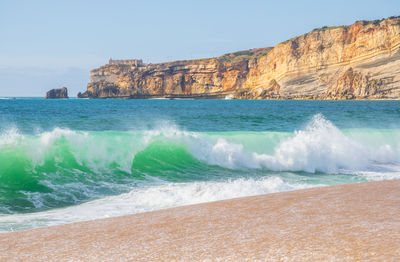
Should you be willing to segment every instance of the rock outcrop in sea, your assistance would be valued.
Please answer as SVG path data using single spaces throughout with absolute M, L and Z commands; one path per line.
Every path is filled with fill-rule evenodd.
M 48 99 L 53 99 L 68 98 L 68 91 L 66 87 L 62 87 L 62 88 L 55 89 L 51 89 L 51 90 L 47 92 L 45 98 Z
M 91 80 L 83 94 L 79 93 L 77 97 L 90 98 L 141 98 L 170 97 L 207 98 L 268 99 L 400 99 L 400 17 L 391 17 L 386 19 L 371 21 L 358 21 L 349 26 L 323 27 L 281 43 L 273 47 L 254 49 L 226 54 L 216 58 L 181 61 L 155 64 L 145 64 L 140 60 L 110 60 L 110 63 L 91 71 Z

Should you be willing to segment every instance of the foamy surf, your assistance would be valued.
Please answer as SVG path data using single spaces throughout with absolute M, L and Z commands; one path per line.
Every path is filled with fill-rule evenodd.
M 56 128 L 50 131 L 27 135 L 14 128 L 0 132 L 0 212 L 0 229 L 5 231 L 66 223 L 148 211 L 178 206 L 253 195 L 291 190 L 317 186 L 400 178 L 400 129 L 352 129 L 342 130 L 318 113 L 299 130 L 292 132 L 195 132 L 183 130 L 167 122 L 154 129 L 129 131 L 84 131 Z
M 0 231 L 4 232 L 9 231 L 25 229 L 36 227 L 55 225 L 74 222 L 132 214 L 180 206 L 248 196 L 278 192 L 307 188 L 321 185 L 299 184 L 292 184 L 285 182 L 280 177 L 269 177 L 258 179 L 239 179 L 222 182 L 202 182 L 180 183 L 169 183 L 150 186 L 142 188 L 136 188 L 127 193 L 116 196 L 107 197 L 79 205 L 61 209 L 56 209 L 48 211 L 28 214 L 0 215 Z
M 246 140 L 241 143 L 229 142 L 228 138 L 219 138 L 215 141 L 208 141 L 204 142 L 192 141 L 191 153 L 199 159 L 208 163 L 234 169 L 241 168 L 256 168 L 277 171 L 302 171 L 312 173 L 318 172 L 329 173 L 337 173 L 343 171 L 350 172 L 365 171 L 376 168 L 380 164 L 392 164 L 396 166 L 400 163 L 400 130 L 378 130 L 363 132 L 342 131 L 321 115 L 315 115 L 303 130 L 296 131 L 290 135 L 282 134 L 273 138 L 269 137 L 271 147 L 261 150 L 254 151 L 246 145 Z

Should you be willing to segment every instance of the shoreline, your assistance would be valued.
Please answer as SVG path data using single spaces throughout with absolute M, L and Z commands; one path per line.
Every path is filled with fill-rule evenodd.
M 26 261 L 39 260 L 110 260 L 161 261 L 182 260 L 187 261 L 218 260 L 229 261 L 246 260 L 291 260 L 360 260 L 367 259 L 390 260 L 400 259 L 400 184 L 400 180 L 382 181 L 305 189 L 211 202 L 123 216 L 6 233 L 0 233 L 0 260 L 22 260 Z
M 81 98 L 76 96 L 72 96 L 68 98 L 63 98 L 51 99 L 52 101 L 57 100 L 65 100 L 63 101 L 72 100 L 216 100 L 220 101 L 229 100 L 227 101 L 234 100 L 257 101 L 339 101 L 337 102 L 347 101 L 400 101 L 400 97 L 396 98 L 363 98 L 341 99 L 318 99 L 296 98 L 272 98 L 256 99 L 238 98 L 234 98 L 226 99 L 224 95 L 217 98 L 214 96 L 206 98 L 200 98 L 197 96 L 154 96 L 144 97 L 144 96 L 136 98 L 137 97 L 111 97 Z M 3 97 L 0 97 L 0 100 L 12 100 L 35 99 L 46 100 L 44 97 L 40 96 L 20 97 L 16 96 L 7 96 Z

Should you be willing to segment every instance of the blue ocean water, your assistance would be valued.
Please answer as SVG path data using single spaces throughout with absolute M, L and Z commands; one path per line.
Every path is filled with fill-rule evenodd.
M 62 100 L 47 100 L 36 98 L 2 98 L 0 102 L 0 231 L 9 231 L 141 212 L 201 202 L 320 186 L 376 180 L 400 178 L 400 101 L 272 101 L 250 100 L 97 100 L 76 99 Z

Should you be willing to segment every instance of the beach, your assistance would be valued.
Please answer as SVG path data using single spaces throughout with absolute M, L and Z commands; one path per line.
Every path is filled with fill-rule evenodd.
M 0 257 L 2 261 L 112 261 L 257 261 L 324 261 L 329 260 L 352 261 L 368 260 L 393 261 L 400 259 L 400 180 L 393 180 L 314 188 L 226 200 L 124 216 L 0 234 Z
M 0 59 L 0 261 L 297 261 L 400 261 L 400 19 L 395 2 L 337 1 L 296 1 L 208 1 L 64 1 L 60 3 L 45 1 L 3 1 L 0 32 L 3 37 Z

